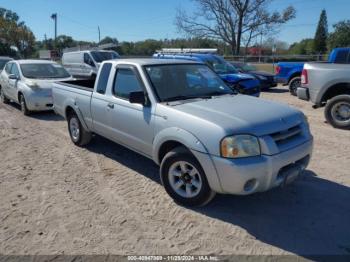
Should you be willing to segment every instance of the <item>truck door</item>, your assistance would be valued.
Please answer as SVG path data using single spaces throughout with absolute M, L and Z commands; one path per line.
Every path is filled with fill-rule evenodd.
M 102 68 L 96 83 L 96 88 L 92 95 L 91 104 L 91 111 L 93 128 L 96 133 L 105 137 L 109 138 L 110 131 L 109 126 L 109 121 L 108 114 L 110 110 L 109 105 L 108 97 L 106 96 L 106 92 L 107 86 L 112 85 L 113 79 L 113 74 L 111 74 L 112 64 L 110 63 L 105 63 Z
M 154 135 L 154 131 L 152 123 L 152 117 L 154 109 L 153 105 L 145 106 L 138 104 L 131 104 L 129 101 L 129 96 L 131 92 L 146 91 L 138 71 L 135 67 L 128 65 L 118 65 L 110 93 L 108 106 L 111 131 L 110 135 L 115 142 L 126 145 L 128 147 L 145 155 L 152 156 L 152 143 Z

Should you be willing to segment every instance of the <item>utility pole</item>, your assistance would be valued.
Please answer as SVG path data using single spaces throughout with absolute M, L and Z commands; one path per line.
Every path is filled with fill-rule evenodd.
M 259 63 L 261 63 L 262 50 L 263 40 L 263 32 L 261 32 L 260 46 L 259 55 Z
M 98 25 L 98 36 L 99 42 L 98 42 L 100 45 L 101 39 L 100 28 Z
M 53 19 L 55 24 L 55 43 L 57 39 L 57 13 L 55 13 L 51 15 L 51 19 Z

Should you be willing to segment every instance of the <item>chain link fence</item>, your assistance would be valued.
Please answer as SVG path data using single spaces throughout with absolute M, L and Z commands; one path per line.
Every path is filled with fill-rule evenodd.
M 328 55 L 264 55 L 262 56 L 225 56 L 225 59 L 229 61 L 238 61 L 250 63 L 269 63 L 288 62 L 301 62 L 322 61 L 326 61 L 328 57 Z

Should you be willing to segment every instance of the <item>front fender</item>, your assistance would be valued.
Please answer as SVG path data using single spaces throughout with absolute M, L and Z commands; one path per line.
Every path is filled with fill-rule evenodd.
M 167 128 L 158 133 L 155 138 L 153 142 L 153 157 L 154 161 L 158 164 L 160 164 L 160 161 L 158 156 L 159 152 L 160 149 L 163 144 L 168 141 L 173 141 L 178 142 L 182 144 L 191 150 L 194 150 L 203 153 L 208 153 L 207 149 L 205 147 L 201 141 L 194 135 L 188 131 L 179 128 L 173 127 L 169 128 Z
M 216 192 L 221 193 L 223 192 L 221 184 L 218 176 L 217 171 L 212 159 L 205 146 L 196 136 L 189 132 L 185 130 L 178 128 L 173 127 L 162 130 L 155 138 L 153 144 L 154 144 L 153 155 L 153 160 L 158 164 L 160 164 L 159 153 L 160 148 L 165 142 L 170 141 L 175 141 L 180 143 L 187 147 L 192 153 L 201 165 L 206 175 L 210 188 Z

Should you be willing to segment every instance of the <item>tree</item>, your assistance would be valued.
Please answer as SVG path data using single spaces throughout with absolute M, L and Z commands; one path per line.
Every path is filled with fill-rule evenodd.
M 323 54 L 327 51 L 327 47 L 328 29 L 328 24 L 326 10 L 323 9 L 321 13 L 313 43 L 314 44 L 314 48 L 313 48 L 316 53 Z
M 314 44 L 314 39 L 304 39 L 299 42 L 295 43 L 292 44 L 289 49 L 289 53 L 295 55 L 309 55 L 313 54 Z
M 59 35 L 58 37 L 57 35 L 56 41 L 53 41 L 55 49 L 59 50 L 61 52 L 66 48 L 68 48 L 76 46 L 76 40 L 75 42 L 71 36 L 63 35 Z
M 118 45 L 119 42 L 118 41 L 116 38 L 112 38 L 112 37 L 107 36 L 101 40 L 99 44 L 101 45 L 104 44 L 110 44 L 110 43 Z
M 336 23 L 338 24 L 333 25 L 334 29 L 334 31 L 329 35 L 328 44 L 330 50 L 337 47 L 346 47 L 350 46 L 350 20 L 345 20 L 343 21 Z
M 178 30 L 190 36 L 201 38 L 208 38 L 222 41 L 231 47 L 232 54 L 239 55 L 242 39 L 247 47 L 251 40 L 260 34 L 275 30 L 278 26 L 287 22 L 295 17 L 295 9 L 290 6 L 281 12 L 277 12 L 269 13 L 268 6 L 274 0 L 193 0 L 197 6 L 197 11 L 190 15 L 182 9 L 178 9 L 175 21 Z
M 24 57 L 30 56 L 34 51 L 35 39 L 34 35 L 30 29 L 26 26 L 24 22 L 19 20 L 19 16 L 14 12 L 11 11 L 4 8 L 0 8 L 0 40 L 3 46 L 15 46 Z

